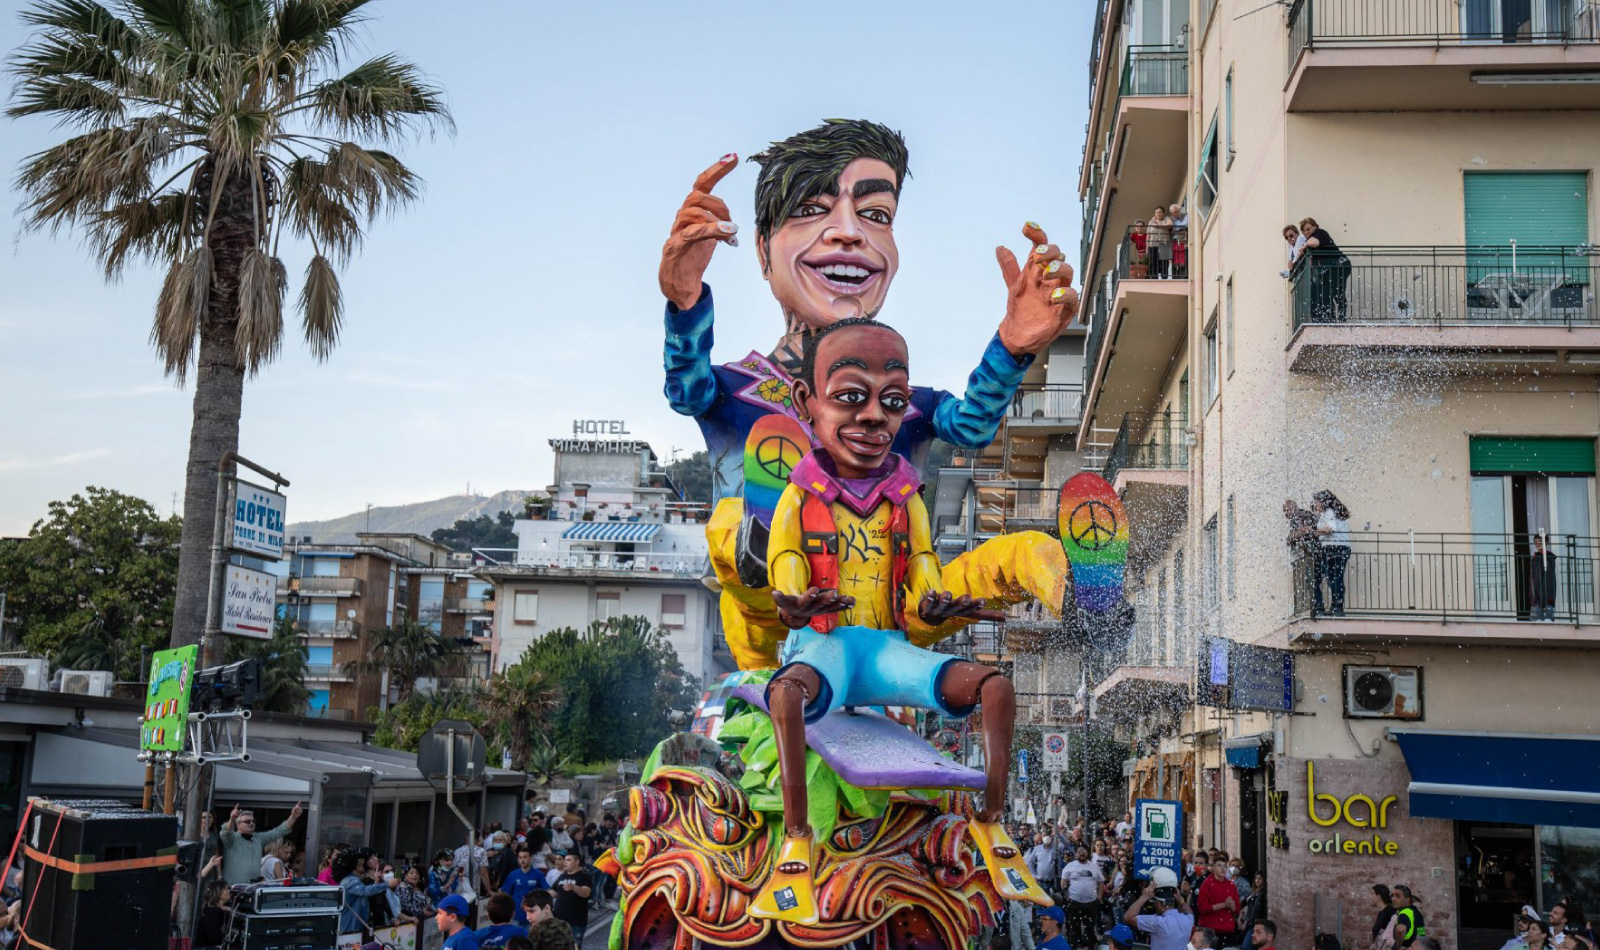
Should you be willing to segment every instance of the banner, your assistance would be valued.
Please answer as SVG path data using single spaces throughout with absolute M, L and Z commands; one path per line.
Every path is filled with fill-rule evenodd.
M 274 575 L 228 564 L 225 569 L 221 633 L 261 639 L 270 639 L 274 621 L 277 579 Z
M 153 655 L 139 744 L 142 750 L 178 752 L 184 750 L 191 689 L 199 653 L 199 645 L 190 645 L 157 652 Z

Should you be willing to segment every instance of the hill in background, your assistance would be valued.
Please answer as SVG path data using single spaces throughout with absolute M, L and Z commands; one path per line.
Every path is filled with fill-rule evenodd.
M 289 523 L 286 533 L 294 540 L 309 536 L 317 543 L 353 543 L 361 531 L 413 533 L 429 537 L 435 529 L 452 527 L 458 520 L 470 520 L 482 515 L 492 518 L 504 509 L 522 517 L 523 499 L 535 490 L 503 490 L 491 495 L 458 495 L 405 505 L 372 508 L 334 519 Z

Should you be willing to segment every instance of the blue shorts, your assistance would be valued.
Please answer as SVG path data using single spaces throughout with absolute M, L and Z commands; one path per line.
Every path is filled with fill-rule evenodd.
M 952 707 L 940 700 L 942 678 L 951 665 L 960 662 L 959 658 L 911 645 L 903 632 L 842 625 L 826 635 L 808 627 L 790 631 L 779 656 L 783 664 L 773 681 L 794 665 L 805 665 L 816 671 L 823 684 L 820 694 L 811 698 L 805 709 L 805 724 L 813 724 L 832 711 L 847 706 L 901 705 L 936 710 L 948 717 L 961 718 L 971 713 L 975 707 Z

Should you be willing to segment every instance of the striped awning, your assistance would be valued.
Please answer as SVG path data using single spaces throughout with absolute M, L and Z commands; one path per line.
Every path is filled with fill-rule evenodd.
M 580 522 L 571 526 L 563 533 L 562 538 L 569 541 L 598 542 L 644 543 L 653 540 L 661 529 L 661 524 L 629 522 Z

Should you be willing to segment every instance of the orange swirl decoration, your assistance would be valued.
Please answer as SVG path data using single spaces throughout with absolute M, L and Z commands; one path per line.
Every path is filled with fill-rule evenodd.
M 748 904 L 772 870 L 776 824 L 752 807 L 744 790 L 714 770 L 689 767 L 663 767 L 629 795 L 630 839 L 605 860 L 615 860 L 623 893 L 621 927 L 614 932 L 612 950 L 694 950 L 694 940 L 716 947 L 756 947 L 773 950 L 785 945 L 823 950 L 869 936 L 878 950 L 957 950 L 982 926 L 991 924 L 1001 903 L 966 834 L 971 797 L 953 791 L 931 799 L 896 792 L 878 817 L 860 817 L 841 810 L 838 826 L 821 847 L 817 874 L 820 921 L 811 927 L 758 919 L 747 914 Z

